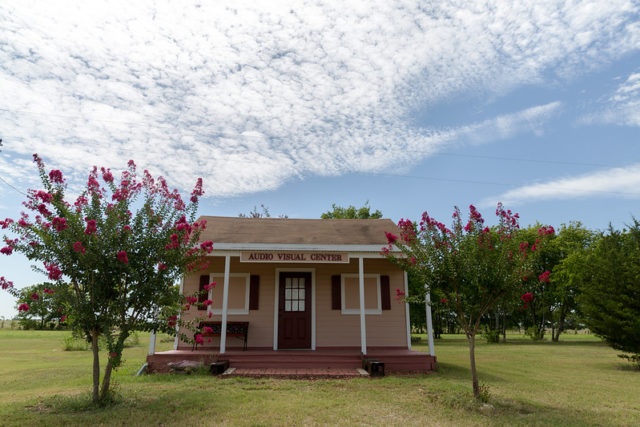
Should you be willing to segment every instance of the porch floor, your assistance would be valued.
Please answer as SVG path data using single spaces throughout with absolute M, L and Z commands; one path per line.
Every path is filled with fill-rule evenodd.
M 249 348 L 246 352 L 239 348 L 228 349 L 223 355 L 219 355 L 217 346 L 196 350 L 184 349 L 166 351 L 147 356 L 150 372 L 170 372 L 168 363 L 186 360 L 198 361 L 206 365 L 216 360 L 230 360 L 230 368 L 235 368 L 238 376 L 244 370 L 259 370 L 266 371 L 275 369 L 279 372 L 289 372 L 283 375 L 297 376 L 297 374 L 292 374 L 287 370 L 345 370 L 357 375 L 357 369 L 362 367 L 360 347 L 326 347 L 313 350 L 275 350 L 267 348 Z M 372 347 L 367 349 L 367 358 L 375 359 L 385 364 L 385 372 L 403 371 L 428 372 L 435 370 L 436 358 L 425 353 L 397 347 Z M 246 371 L 246 375 L 250 375 L 250 371 Z

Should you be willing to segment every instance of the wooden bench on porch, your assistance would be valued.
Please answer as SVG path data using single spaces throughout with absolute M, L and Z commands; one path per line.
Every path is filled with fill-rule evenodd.
M 226 336 L 238 337 L 243 339 L 243 351 L 247 351 L 247 342 L 249 322 L 227 322 L 227 327 Z M 199 323 L 198 329 L 202 331 L 204 327 L 209 327 L 212 331 L 208 333 L 202 333 L 202 337 L 221 336 L 222 322 L 218 321 L 205 321 Z M 197 349 L 198 344 L 194 342 L 193 349 Z

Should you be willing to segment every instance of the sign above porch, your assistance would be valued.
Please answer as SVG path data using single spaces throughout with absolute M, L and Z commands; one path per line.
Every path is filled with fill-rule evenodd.
M 344 253 L 328 252 L 306 252 L 284 251 L 241 251 L 240 262 L 254 263 L 349 263 L 349 254 L 345 252 Z

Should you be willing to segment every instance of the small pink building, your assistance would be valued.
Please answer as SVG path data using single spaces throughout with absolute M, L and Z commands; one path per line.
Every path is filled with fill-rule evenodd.
M 165 362 L 180 359 L 199 359 L 217 356 L 231 360 L 231 367 L 359 367 L 361 355 L 385 362 L 387 371 L 400 370 L 430 371 L 435 367 L 435 356 L 411 350 L 409 306 L 396 300 L 397 291 L 408 293 L 407 273 L 383 258 L 379 251 L 387 245 L 385 231 L 398 234 L 395 223 L 385 219 L 346 220 L 204 217 L 208 224 L 200 239 L 214 241 L 214 247 L 207 270 L 185 277 L 181 287 L 184 295 L 192 295 L 214 280 L 217 285 L 209 291 L 212 306 L 195 305 L 183 315 L 182 321 L 200 318 L 218 323 L 214 336 L 206 337 L 204 343 L 194 350 L 191 344 L 176 339 L 173 352 L 154 353 L 151 347 L 148 361 L 151 368 L 162 372 Z

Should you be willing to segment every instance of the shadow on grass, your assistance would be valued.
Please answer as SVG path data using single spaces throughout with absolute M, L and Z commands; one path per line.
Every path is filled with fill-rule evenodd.
M 460 380 L 466 380 L 471 381 L 471 371 L 470 367 L 462 366 L 456 364 L 452 364 L 444 362 L 437 362 L 437 374 L 449 379 Z M 478 376 L 481 382 L 487 382 L 492 383 L 505 382 L 504 378 L 482 372 L 482 366 L 478 366 Z
M 210 423 L 253 424 L 277 424 L 285 421 L 277 402 L 286 402 L 291 392 L 288 380 L 254 382 L 253 387 L 247 388 L 248 382 L 223 380 L 204 383 L 195 381 L 191 390 L 169 388 L 155 389 L 150 383 L 148 389 L 124 391 L 107 404 L 94 406 L 87 392 L 71 396 L 52 396 L 24 409 L 31 413 L 36 413 L 38 421 L 45 424 L 81 424 L 85 423 L 134 424 L 169 424 L 186 423 L 206 420 Z M 396 390 L 372 394 L 366 404 L 373 405 L 384 404 L 389 394 L 421 394 L 423 403 L 448 418 L 451 410 L 459 414 L 459 421 L 476 417 L 480 424 L 488 423 L 502 425 L 525 424 L 567 424 L 582 425 L 607 424 L 607 420 L 595 411 L 577 411 L 517 400 L 490 396 L 487 403 L 476 401 L 469 389 L 451 388 L 437 386 L 432 389 L 424 387 L 425 383 L 400 383 L 385 386 Z M 320 384 L 305 384 L 305 394 L 311 403 L 319 399 L 330 399 L 341 403 L 353 401 L 353 397 L 361 393 L 362 382 L 345 382 L 338 390 L 332 386 L 335 380 Z M 299 407 L 298 415 L 308 421 L 314 421 L 313 405 Z M 403 407 L 410 419 L 420 412 L 420 408 Z M 261 407 L 258 411 L 249 409 L 254 406 Z M 196 413 L 205 418 L 194 418 Z M 354 420 L 344 419 L 345 424 Z M 372 388 L 377 383 L 371 382 Z

